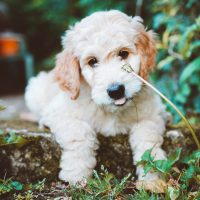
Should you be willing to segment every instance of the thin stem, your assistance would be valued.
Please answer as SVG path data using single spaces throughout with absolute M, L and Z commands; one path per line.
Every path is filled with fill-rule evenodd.
M 136 74 L 132 68 L 129 64 L 126 64 L 122 66 L 122 69 L 127 72 L 133 74 L 135 76 L 148 86 L 153 90 L 159 95 L 173 107 L 183 120 L 190 131 L 196 144 L 199 150 L 200 148 L 200 144 L 195 132 L 194 131 L 189 122 L 178 108 L 164 95 L 157 89 L 152 85 L 137 74 Z

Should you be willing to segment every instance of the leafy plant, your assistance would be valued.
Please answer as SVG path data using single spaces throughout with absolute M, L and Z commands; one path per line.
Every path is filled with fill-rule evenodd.
M 152 151 L 152 149 L 147 150 L 143 155 L 140 162 L 138 162 L 138 165 L 143 164 L 141 165 L 146 165 L 144 166 L 144 170 L 145 174 L 152 170 L 154 171 L 158 171 L 164 174 L 165 175 L 169 175 L 173 168 L 172 168 L 175 163 L 179 160 L 181 152 L 181 150 L 180 148 L 176 150 L 175 154 L 170 155 L 167 159 L 168 160 L 157 160 L 155 161 L 153 156 L 151 155 Z
M 33 190 L 37 190 L 41 192 L 43 190 L 44 190 L 46 179 L 41 180 L 43 181 L 39 181 L 35 184 L 29 184 L 29 188 Z
M 185 156 L 181 158 L 181 148 L 179 148 L 165 160 L 154 160 L 154 157 L 150 154 L 152 154 L 152 149 L 145 151 L 140 162 L 138 162 L 138 165 L 143 165 L 145 174 L 151 171 L 158 172 L 160 172 L 165 178 L 168 183 L 168 186 L 166 196 L 167 196 L 171 199 L 183 198 L 184 197 L 195 191 L 195 193 L 196 197 L 200 195 L 198 191 L 200 188 L 200 175 L 199 177 L 200 169 L 200 150 L 195 151 L 190 154 Z
M 13 181 L 10 179 L 6 180 L 0 180 L 0 195 L 7 193 L 13 190 L 19 191 L 23 189 L 24 185 L 23 187 L 23 184 L 17 181 Z
M 3 129 L 0 129 L 0 148 L 1 146 L 12 145 L 17 145 L 17 147 L 21 147 L 22 146 L 28 142 L 27 139 L 24 138 L 18 135 L 15 135 L 17 134 L 13 131 L 11 131 L 7 133 L 4 132 Z
M 185 113 L 195 115 L 200 114 L 200 83 L 199 79 L 200 75 L 200 59 L 198 53 L 200 49 L 200 38 L 199 34 L 200 30 L 200 19 L 198 11 L 198 1 L 194 0 L 180 1 L 181 0 L 165 1 L 160 2 L 158 0 L 153 3 L 152 10 L 154 14 L 153 21 L 153 27 L 156 32 L 160 33 L 160 42 L 158 45 L 158 70 L 153 76 L 153 78 L 160 90 L 165 94 Z M 181 118 L 169 107 L 167 108 L 174 114 L 176 123 Z M 187 13 L 193 13 L 190 15 Z
M 44 190 L 45 184 L 46 179 L 41 180 L 43 181 L 38 181 L 38 182 L 34 184 L 30 183 L 26 184 L 20 183 L 22 182 L 12 180 L 12 178 L 9 179 L 1 180 L 0 181 L 0 196 L 4 194 L 12 192 L 13 193 L 20 192 L 18 191 L 24 192 L 25 190 L 25 196 L 29 196 L 35 191 L 43 192 L 42 191 Z M 21 196 L 22 199 L 23 196 L 21 195 L 14 195 L 19 198 Z

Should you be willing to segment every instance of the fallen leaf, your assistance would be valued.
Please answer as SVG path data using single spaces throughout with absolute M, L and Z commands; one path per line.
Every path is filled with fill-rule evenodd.
M 143 189 L 151 192 L 160 193 L 165 193 L 165 191 L 167 187 L 167 185 L 165 181 L 161 179 L 156 179 L 158 180 L 146 181 L 148 180 L 137 181 L 136 183 L 136 187 L 138 190 Z

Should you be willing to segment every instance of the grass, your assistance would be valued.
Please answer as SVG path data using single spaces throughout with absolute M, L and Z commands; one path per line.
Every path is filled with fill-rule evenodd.
M 168 200 L 180 200 L 189 199 L 196 200 L 200 199 L 200 151 L 198 150 L 186 155 L 182 155 L 182 150 L 179 148 L 169 156 L 167 160 L 154 161 L 154 159 L 151 155 L 151 149 L 146 151 L 143 155 L 141 160 L 137 165 L 143 165 L 146 173 L 150 171 L 158 171 L 164 175 L 168 184 L 164 194 L 159 194 L 148 192 L 142 189 L 138 191 L 135 186 L 135 182 L 133 179 L 133 175 L 129 174 L 120 180 L 110 173 L 102 166 L 100 172 L 94 171 L 92 180 L 91 178 L 84 187 L 70 186 L 60 181 L 51 183 L 47 183 L 45 179 L 36 183 L 21 183 L 12 179 L 0 180 L 0 199 L 15 199 L 19 200 L 44 199 L 52 199 L 56 197 L 70 197 L 73 199 L 81 199 L 88 200 L 92 199 L 99 200 L 141 200 L 149 200 L 153 199 L 157 200 L 161 199 Z

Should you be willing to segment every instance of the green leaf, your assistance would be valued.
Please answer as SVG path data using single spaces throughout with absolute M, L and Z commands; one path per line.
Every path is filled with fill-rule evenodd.
M 193 74 L 192 79 L 189 79 L 190 86 L 191 85 L 197 85 L 195 86 L 200 87 L 200 82 L 199 84 L 200 80 L 199 82 L 200 73 L 195 73 L 197 74 Z M 199 91 L 200 91 L 200 90 L 199 89 Z
M 178 148 L 175 153 L 170 155 L 168 158 L 168 159 L 171 164 L 172 165 L 176 163 L 174 162 L 177 162 L 180 158 L 181 153 L 182 149 L 180 148 Z
M 142 161 L 152 161 L 153 159 L 151 155 L 151 153 L 152 149 L 148 149 L 150 150 L 146 150 L 142 156 L 142 158 L 141 156 Z
M 40 192 L 44 189 L 45 185 L 46 178 L 45 178 L 41 181 L 37 181 L 39 182 L 31 186 L 33 187 L 33 188 L 40 191 Z
M 187 169 L 182 173 L 181 180 L 187 183 L 187 181 L 188 183 L 190 179 L 192 179 L 196 171 L 196 170 L 195 166 L 191 165 L 190 165 L 188 169 Z
M 183 72 L 182 73 L 180 77 L 180 82 L 181 84 L 187 80 L 187 79 L 191 77 L 191 75 L 197 71 L 200 71 L 200 57 L 197 58 L 187 65 Z
M 176 162 L 179 160 L 181 152 L 181 148 L 178 148 L 175 153 L 170 155 L 167 160 L 158 160 L 154 161 L 155 167 L 158 170 L 163 173 L 169 173 L 172 169 L 172 167 L 175 163 Z
M 144 167 L 144 174 L 147 174 L 152 168 L 153 170 L 153 166 L 150 164 L 146 163 Z
M 186 8 L 190 8 L 194 5 L 195 5 L 196 0 L 189 0 L 186 5 Z
M 12 187 L 16 190 L 22 190 L 23 188 L 23 184 L 19 183 L 21 182 L 16 181 L 12 181 L 11 184 Z
M 187 83 L 183 83 L 181 86 L 181 92 L 184 96 L 188 96 L 191 92 L 191 89 Z
M 186 27 L 186 29 L 183 34 L 183 35 L 180 40 L 178 44 L 178 48 L 181 53 L 184 56 L 182 57 L 186 57 L 186 55 L 188 51 L 189 47 L 190 49 L 190 44 L 193 37 L 195 37 L 195 36 L 200 30 L 200 26 L 198 22 L 198 19 L 200 18 L 196 18 L 196 23 L 195 23 L 188 27 Z
M 189 164 L 187 165 L 193 164 L 198 161 L 199 158 L 200 160 L 200 150 L 197 150 L 195 151 L 191 154 L 187 156 L 184 156 L 184 157 L 181 162 L 185 164 Z
M 187 100 L 186 96 L 181 93 L 179 93 L 175 96 L 175 100 L 180 103 L 184 104 L 188 101 Z
M 12 189 L 11 185 L 9 184 L 0 183 L 0 195 L 4 193 L 10 192 Z
M 193 52 L 196 48 L 200 47 L 200 40 L 193 42 L 190 46 L 186 54 L 186 57 L 189 58 L 191 56 Z
M 193 152 L 192 155 L 195 159 L 200 159 L 200 150 L 197 150 Z
M 155 160 L 155 165 L 156 169 L 157 169 L 163 173 L 169 173 L 169 170 L 170 172 L 172 165 L 170 164 L 172 163 L 167 160 L 157 160 L 156 162 Z
M 29 142 L 28 139 L 24 138 L 20 136 L 17 136 L 17 138 L 15 142 L 14 142 L 18 148 L 22 147 L 23 146 Z
M 15 133 L 16 132 L 11 131 L 9 134 L 9 136 L 6 141 L 8 144 L 12 143 L 16 141 L 17 137 Z
M 141 161 L 136 164 L 140 164 L 144 165 L 144 170 L 145 174 L 151 170 L 151 169 L 159 171 L 165 174 L 169 174 L 172 169 L 172 166 L 179 160 L 181 152 L 181 148 L 178 148 L 175 153 L 170 155 L 167 160 L 158 160 L 154 161 L 154 159 L 151 155 L 151 153 L 152 149 L 146 150 L 142 156 Z
M 168 16 L 166 14 L 162 13 L 160 13 L 156 14 L 153 18 L 153 28 L 156 29 L 157 29 L 168 20 Z
M 169 186 L 167 190 L 168 194 L 169 194 L 170 200 L 175 200 L 179 197 L 180 193 L 179 189 L 175 189 L 174 187 Z
M 172 63 L 175 59 L 175 57 L 169 56 L 159 62 L 157 66 L 158 69 L 161 69 L 168 65 L 171 65 Z
M 17 145 L 15 146 L 19 148 L 21 147 L 28 143 L 30 141 L 27 139 L 22 137 L 15 134 L 15 132 L 11 131 L 10 133 L 9 131 L 9 136 L 5 136 L 3 131 L 4 130 L 0 129 L 0 147 L 2 146 L 13 145 Z

